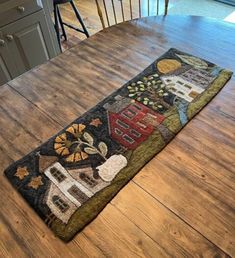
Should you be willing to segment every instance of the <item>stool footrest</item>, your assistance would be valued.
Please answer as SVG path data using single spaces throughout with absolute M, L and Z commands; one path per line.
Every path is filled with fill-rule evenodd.
M 70 24 L 63 22 L 63 26 L 64 25 L 79 32 L 86 34 L 85 31 L 82 30 Z

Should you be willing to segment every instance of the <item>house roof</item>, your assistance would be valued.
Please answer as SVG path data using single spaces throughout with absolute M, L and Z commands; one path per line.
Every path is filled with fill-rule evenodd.
M 39 172 L 42 173 L 50 166 L 58 160 L 58 157 L 54 156 L 40 155 L 38 152 L 39 160 Z
M 104 106 L 105 109 L 109 111 L 114 113 L 118 113 L 125 108 L 131 103 L 132 99 L 126 98 L 118 95 L 118 96 L 115 97 L 115 102 L 112 104 L 106 103 Z

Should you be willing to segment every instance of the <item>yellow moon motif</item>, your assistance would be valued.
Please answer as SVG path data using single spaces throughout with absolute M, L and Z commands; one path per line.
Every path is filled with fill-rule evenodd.
M 175 71 L 176 70 L 180 68 L 181 67 L 181 63 L 179 61 L 171 59 L 162 59 L 164 60 L 160 60 L 157 64 L 157 68 L 160 72 L 164 74 Z

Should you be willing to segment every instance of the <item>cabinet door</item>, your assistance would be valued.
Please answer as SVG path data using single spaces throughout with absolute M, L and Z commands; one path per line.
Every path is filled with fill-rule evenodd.
M 17 76 L 17 69 L 13 61 L 12 62 L 12 57 L 8 47 L 7 43 L 4 39 L 2 34 L 0 30 L 0 85 L 1 85 L 12 79 L 13 77 Z
M 53 52 L 53 48 L 45 18 L 44 11 L 39 11 L 6 26 L 1 29 L 3 33 L 9 49 L 14 58 L 14 61 L 17 67 L 18 71 L 18 75 L 36 66 L 37 65 L 41 64 L 50 59 L 50 53 Z

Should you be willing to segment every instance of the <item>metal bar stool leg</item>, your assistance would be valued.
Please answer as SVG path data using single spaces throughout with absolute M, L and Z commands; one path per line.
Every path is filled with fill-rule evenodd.
M 63 36 L 65 41 L 67 41 L 67 36 L 64 28 L 64 24 L 62 20 L 59 8 L 59 6 L 57 6 L 58 15 L 59 21 L 62 31 L 62 36 Z
M 80 15 L 73 1 L 71 0 L 70 3 L 74 11 L 76 16 L 80 23 L 83 29 L 84 33 L 88 38 L 89 36 L 89 34 L 86 28 Z
M 61 47 L 60 36 L 59 30 L 58 15 L 58 10 L 56 5 L 54 5 L 54 15 L 55 25 L 55 29 L 57 37 L 57 38 L 59 45 L 61 51 Z

